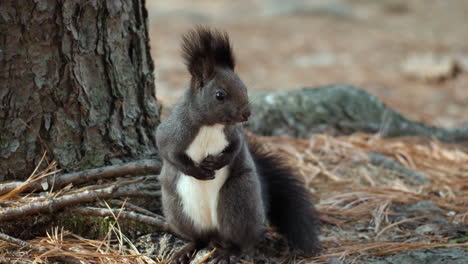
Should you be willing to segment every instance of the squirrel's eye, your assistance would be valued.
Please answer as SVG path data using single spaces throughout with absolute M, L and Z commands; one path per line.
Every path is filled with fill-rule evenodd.
M 225 94 L 223 91 L 217 91 L 215 95 L 217 100 L 224 100 Z

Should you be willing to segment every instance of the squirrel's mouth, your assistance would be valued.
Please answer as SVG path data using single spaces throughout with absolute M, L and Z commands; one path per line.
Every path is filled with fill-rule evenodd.
M 240 123 L 241 122 L 231 121 L 227 121 L 226 120 L 225 125 L 235 125 Z
M 224 122 L 226 125 L 233 125 L 240 124 L 244 124 L 248 122 L 248 118 L 241 118 L 237 119 L 233 119 L 227 120 Z

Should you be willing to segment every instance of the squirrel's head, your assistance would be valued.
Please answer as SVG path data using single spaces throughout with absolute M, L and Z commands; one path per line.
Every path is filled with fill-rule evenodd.
M 191 76 L 190 88 L 189 89 L 191 103 L 195 108 L 195 110 L 203 122 L 210 125 L 219 123 L 226 124 L 233 124 L 247 121 L 250 115 L 250 110 L 248 98 L 247 89 L 234 70 L 235 63 L 231 45 L 227 34 L 226 33 L 202 27 L 198 27 L 183 36 L 183 42 L 182 46 L 184 59 Z

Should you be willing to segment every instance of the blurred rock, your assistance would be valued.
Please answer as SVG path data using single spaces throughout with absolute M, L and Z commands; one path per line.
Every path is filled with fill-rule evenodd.
M 385 107 L 377 98 L 354 86 L 338 84 L 319 88 L 305 88 L 297 90 L 275 92 L 253 95 L 251 97 L 251 101 L 254 114 L 248 123 L 248 128 L 254 132 L 263 135 L 286 135 L 294 137 L 307 137 L 314 133 L 331 132 L 335 134 L 346 134 L 348 126 L 350 128 L 349 133 L 356 131 L 355 127 L 363 123 L 373 127 L 367 128 L 373 131 L 378 131 Z
M 408 119 L 385 105 L 374 96 L 355 86 L 343 84 L 338 84 L 316 88 L 306 88 L 295 90 L 256 94 L 250 96 L 253 114 L 246 127 L 251 131 L 258 134 L 268 136 L 275 136 L 308 137 L 316 133 L 329 133 L 333 135 L 345 135 L 357 132 L 378 133 L 384 137 L 409 136 L 409 135 L 429 137 L 435 137 L 442 141 L 447 142 L 468 141 L 468 126 L 451 129 L 443 129 L 430 126 Z

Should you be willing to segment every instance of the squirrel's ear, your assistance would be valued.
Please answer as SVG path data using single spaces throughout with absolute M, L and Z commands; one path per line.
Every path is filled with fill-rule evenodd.
M 212 78 L 214 72 L 214 68 L 212 64 L 204 60 L 201 60 L 197 62 L 192 63 L 194 64 L 188 67 L 188 69 L 192 78 L 192 83 L 191 87 L 199 89 L 200 88 L 204 86 L 204 84 Z
M 204 77 L 203 78 L 204 74 L 200 72 L 195 74 L 191 72 L 190 72 L 192 77 L 191 80 L 190 84 L 190 88 L 196 90 L 200 90 L 206 83 L 209 79 L 209 75 L 208 77 Z
M 198 84 L 202 84 L 212 78 L 214 73 L 215 66 L 227 68 L 234 70 L 235 62 L 228 36 L 225 32 L 220 32 L 199 26 L 182 36 L 182 44 L 183 56 L 188 69 L 192 77 L 192 82 Z

